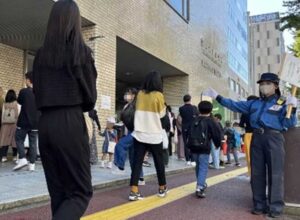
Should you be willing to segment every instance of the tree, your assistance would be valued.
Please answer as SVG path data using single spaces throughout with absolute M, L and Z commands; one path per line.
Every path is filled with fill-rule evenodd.
M 287 29 L 296 30 L 300 30 L 300 0 L 291 0 L 287 1 L 284 1 L 282 6 L 287 8 L 287 11 L 281 19 L 282 26 L 281 29 L 282 31 Z

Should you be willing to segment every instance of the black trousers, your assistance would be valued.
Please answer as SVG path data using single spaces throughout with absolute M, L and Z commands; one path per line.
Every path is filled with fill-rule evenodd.
M 253 197 L 254 208 L 260 210 L 268 210 L 274 212 L 282 212 L 284 207 L 284 159 L 285 155 L 284 144 L 284 136 L 280 133 L 272 133 L 272 132 L 261 134 L 254 132 L 252 139 L 250 156 L 251 154 L 251 185 L 252 189 Z M 266 194 L 266 188 L 268 182 L 268 197 Z
M 4 146 L 0 147 L 0 153 L 1 151 L 0 155 L 1 160 L 2 158 L 3 157 L 7 157 L 9 146 Z M 12 147 L 13 155 L 13 157 L 17 156 L 17 152 L 18 154 L 17 149 L 17 148 Z
M 84 213 L 92 196 L 91 172 L 89 159 L 90 153 L 87 130 L 82 111 L 80 107 L 66 107 L 42 111 L 42 115 L 39 124 L 39 145 L 42 163 L 43 165 L 48 189 L 51 199 L 52 219 L 59 220 L 78 220 Z
M 183 128 L 182 133 L 183 140 L 184 144 L 184 149 L 186 160 L 187 161 L 191 161 L 193 162 L 194 160 L 194 156 L 193 158 L 192 154 L 187 146 L 188 133 L 188 129 L 187 128 Z
M 138 186 L 138 181 L 140 176 L 141 168 L 142 170 L 142 165 L 146 151 L 150 151 L 152 154 L 157 174 L 158 182 L 160 186 L 165 185 L 166 185 L 165 170 L 165 168 L 163 158 L 163 152 L 162 143 L 158 144 L 149 144 L 140 142 L 135 139 L 134 140 L 134 151 L 133 164 L 130 183 L 131 186 Z

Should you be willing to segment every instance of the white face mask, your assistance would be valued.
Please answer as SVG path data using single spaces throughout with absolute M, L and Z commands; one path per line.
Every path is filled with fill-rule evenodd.
M 129 94 L 125 94 L 124 96 L 124 100 L 127 102 L 131 102 L 133 100 L 133 96 Z
M 259 88 L 260 91 L 263 96 L 269 96 L 275 94 L 275 92 L 276 88 L 274 84 L 272 83 L 273 84 L 268 84 L 260 85 Z

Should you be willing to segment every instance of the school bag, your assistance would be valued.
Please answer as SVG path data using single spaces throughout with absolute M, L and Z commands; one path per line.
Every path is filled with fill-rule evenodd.
M 189 129 L 188 132 L 187 147 L 192 151 L 206 150 L 210 149 L 210 143 L 208 135 L 208 130 L 207 119 L 199 117 L 196 117 L 191 124 Z
M 135 98 L 132 102 L 128 103 L 126 107 L 122 110 L 120 117 L 121 120 L 129 131 L 133 131 L 134 129 L 134 116 L 136 108 L 135 106 L 136 104 L 136 100 Z
M 236 147 L 236 142 L 235 133 L 234 129 L 230 128 L 225 128 L 225 132 L 224 133 L 227 137 L 227 142 L 226 140 L 228 147 Z
M 13 124 L 17 122 L 16 113 L 16 111 L 12 108 L 7 107 L 4 103 L 2 111 L 2 123 L 9 124 Z

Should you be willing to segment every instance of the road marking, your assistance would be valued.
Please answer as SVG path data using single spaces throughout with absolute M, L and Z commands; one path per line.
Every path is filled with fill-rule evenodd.
M 138 201 L 130 202 L 105 210 L 83 217 L 82 220 L 122 220 L 130 218 L 151 210 L 162 206 L 182 198 L 194 193 L 195 189 L 196 182 L 195 182 L 180 186 L 176 188 L 172 188 L 168 194 L 165 198 L 160 198 L 156 195 L 150 196 Z M 228 172 L 215 176 L 208 178 L 207 181 L 208 186 L 212 186 L 231 179 L 235 177 L 243 174 L 247 172 L 247 167 L 244 167 Z

